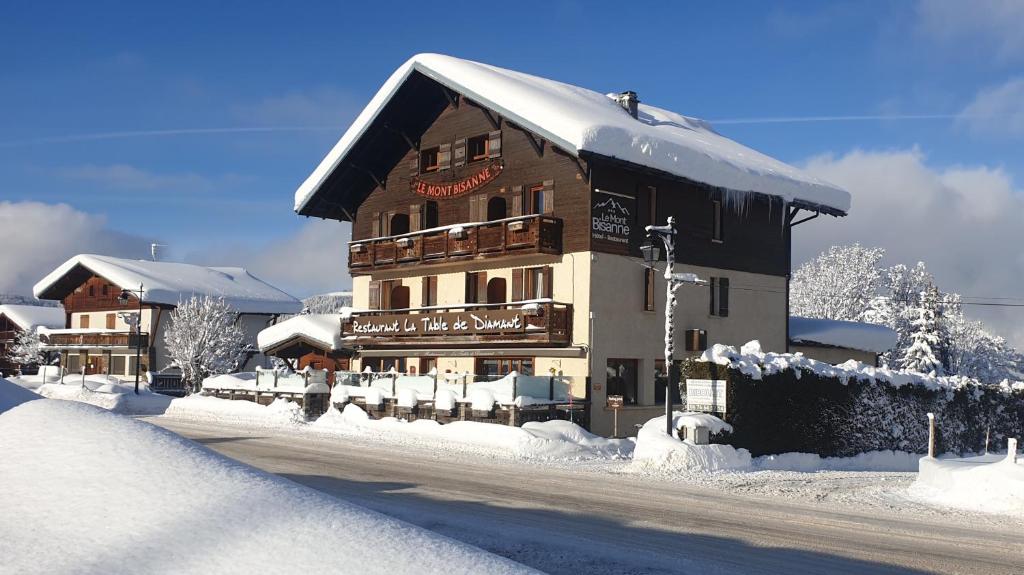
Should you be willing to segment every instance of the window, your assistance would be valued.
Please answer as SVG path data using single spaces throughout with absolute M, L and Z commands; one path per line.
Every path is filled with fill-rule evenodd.
M 363 368 L 370 367 L 373 372 L 378 373 L 382 373 L 390 371 L 393 366 L 398 373 L 406 373 L 406 358 L 389 357 L 375 358 L 363 357 L 362 362 Z
M 710 280 L 710 312 L 711 316 L 727 317 L 729 305 L 729 278 L 716 278 L 712 277 Z
M 528 214 L 540 214 L 544 213 L 545 195 L 545 190 L 543 185 L 530 187 L 528 198 Z
M 487 287 L 486 272 L 466 272 L 465 297 L 465 303 L 486 303 Z
M 410 233 L 410 220 L 408 215 L 403 213 L 393 213 L 390 219 L 388 229 L 388 235 L 400 235 Z
M 105 296 L 109 295 L 109 287 L 111 287 L 107 284 L 103 284 L 102 287 L 101 292 L 103 296 Z
M 69 373 L 77 373 L 80 369 L 80 358 L 78 354 L 68 355 L 67 357 L 66 366 L 65 366 Z
M 655 290 L 656 276 L 654 268 L 646 268 L 643 270 L 644 274 L 644 303 L 643 307 L 644 311 L 655 311 Z
M 108 313 L 105 318 L 106 322 L 106 329 L 115 329 L 116 325 L 116 315 L 113 313 Z
M 507 207 L 506 200 L 502 197 L 496 196 L 489 199 L 487 205 L 487 221 L 495 221 L 505 219 L 507 216 Z
M 430 173 L 439 171 L 440 167 L 439 162 L 439 147 L 435 147 L 423 150 L 420 153 L 420 168 L 421 173 Z
M 723 217 L 722 202 L 716 199 L 713 203 L 713 221 L 712 240 L 716 242 L 721 242 L 724 240 L 723 231 Z
M 86 329 L 90 327 L 90 317 L 87 315 L 82 315 L 79 319 L 79 328 Z
M 408 286 L 396 285 L 391 289 L 389 307 L 388 309 L 408 309 L 410 306 L 410 291 Z
M 422 228 L 427 229 L 437 228 L 439 225 L 438 205 L 436 201 L 426 201 L 423 216 L 424 220 Z
M 475 368 L 476 375 L 494 378 L 506 375 L 515 370 L 519 375 L 533 376 L 533 358 L 520 357 L 520 358 L 511 357 L 509 358 L 477 358 Z
M 624 404 L 634 405 L 638 403 L 638 359 L 607 359 L 606 372 L 607 379 L 606 383 L 607 395 L 619 395 L 623 397 Z
M 487 303 L 505 303 L 507 300 L 506 280 L 500 277 L 496 277 L 489 280 L 487 284 Z
M 525 268 L 525 288 L 524 299 L 528 300 L 548 298 L 552 298 L 552 272 L 550 267 Z
M 422 278 L 422 290 L 421 307 L 437 306 L 437 286 L 438 276 L 426 276 Z
M 487 134 L 478 136 L 467 139 L 467 152 L 469 162 L 480 161 L 488 158 L 489 154 L 489 138 Z
M 126 375 L 126 356 L 112 356 L 110 366 L 110 373 L 116 375 Z
M 88 287 L 88 295 L 91 296 L 95 296 L 95 286 L 91 285 L 89 286 Z
M 663 405 L 665 398 L 665 392 L 668 381 L 668 375 L 665 370 L 665 364 L 664 359 L 658 359 L 654 361 L 655 369 L 655 404 L 659 405 Z M 679 385 L 677 383 L 671 390 L 672 404 L 678 404 L 682 403 Z

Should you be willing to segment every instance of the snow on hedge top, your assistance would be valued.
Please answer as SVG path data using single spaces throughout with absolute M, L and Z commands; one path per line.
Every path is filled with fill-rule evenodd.
M 897 344 L 898 335 L 895 331 L 885 326 L 865 323 L 791 316 L 789 326 L 791 343 L 811 343 L 878 353 L 883 353 L 893 348 Z
M 34 294 L 39 297 L 62 278 L 77 266 L 81 266 L 125 289 L 137 289 L 141 282 L 143 286 L 143 302 L 176 305 L 194 295 L 200 296 L 223 297 L 232 308 L 241 313 L 276 314 L 299 313 L 303 306 L 299 300 L 253 276 L 243 268 L 221 267 L 208 267 L 183 263 L 125 259 L 99 255 L 80 254 L 68 260 L 34 286 Z
M 758 192 L 847 212 L 850 206 L 850 195 L 846 191 L 718 134 L 706 122 L 640 103 L 638 119 L 634 119 L 610 97 L 590 90 L 498 67 L 438 54 L 419 54 L 411 58 L 390 77 L 334 147 L 295 193 L 295 210 L 300 211 L 365 132 L 412 72 L 418 72 L 497 112 L 509 120 L 541 136 L 565 151 L 578 155 L 582 151 L 596 153 L 656 169 L 713 186 L 744 192 Z
M 0 309 L 0 314 L 5 316 L 25 331 L 34 331 L 37 327 L 60 328 L 65 327 L 65 313 L 62 307 L 50 307 L 14 304 L 1 304 Z
M 410 573 L 537 573 L 520 564 L 231 460 L 193 442 L 152 425 L 75 402 L 45 400 L 28 402 L 0 415 L 0 435 L 4 440 L 0 468 L 5 498 L 0 510 L 0 547 L 4 550 L 2 572 L 19 573 L 305 573 L 328 569 L 344 573 L 379 574 Z M 112 477 L 132 478 L 129 483 L 112 481 Z
M 265 352 L 270 349 L 293 338 L 302 337 L 323 345 L 327 350 L 337 350 L 342 347 L 341 336 L 341 327 L 342 314 L 307 314 L 292 317 L 280 323 L 268 327 L 259 332 L 257 336 L 257 342 L 261 352 Z

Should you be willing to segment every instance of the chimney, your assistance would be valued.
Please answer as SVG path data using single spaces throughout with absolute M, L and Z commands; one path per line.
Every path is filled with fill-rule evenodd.
M 638 117 L 638 107 L 639 101 L 636 93 L 632 91 L 626 91 L 617 95 L 616 100 L 620 106 L 624 109 L 635 119 Z

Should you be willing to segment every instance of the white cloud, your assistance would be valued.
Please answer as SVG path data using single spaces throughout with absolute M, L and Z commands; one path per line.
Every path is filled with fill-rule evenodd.
M 98 253 L 107 255 L 142 258 L 147 256 L 150 240 L 109 229 L 105 217 L 82 212 L 66 204 L 48 204 L 36 202 L 0 202 L 0 293 L 30 295 L 32 286 L 60 264 L 72 256 L 81 253 Z
M 1004 170 L 983 166 L 936 168 L 928 165 L 923 154 L 917 149 L 877 152 L 853 151 L 841 157 L 823 156 L 808 160 L 806 167 L 813 174 L 847 188 L 854 198 L 850 216 L 838 219 L 823 217 L 797 227 L 794 233 L 794 263 L 805 261 L 831 245 L 857 242 L 886 249 L 888 263 L 913 263 L 924 260 L 943 289 L 971 296 L 1024 298 L 1024 254 L 1021 250 L 1024 238 L 1024 192 Z M 1024 308 L 997 308 L 968 306 L 967 313 L 984 321 L 995 331 L 1011 340 L 1017 347 L 1024 348 Z
M 293 235 L 269 242 L 252 245 L 233 245 L 207 252 L 191 254 L 186 257 L 186 261 L 207 265 L 238 266 L 244 267 L 261 279 L 300 298 L 305 296 L 350 288 L 352 284 L 347 269 L 347 243 L 352 235 L 350 224 L 329 220 L 309 220 Z
M 1014 78 L 1001 85 L 980 90 L 972 102 L 963 109 L 958 122 L 969 126 L 971 130 L 977 133 L 996 134 L 1005 134 L 1013 136 L 1024 136 L 1024 78 Z
M 106 187 L 122 190 L 170 190 L 193 191 L 208 190 L 214 188 L 214 180 L 195 173 L 161 174 L 148 171 L 127 164 L 101 165 L 88 164 L 62 169 L 58 173 L 61 177 L 71 180 L 94 183 Z
M 964 47 L 982 47 L 992 52 L 998 60 L 1015 61 L 1024 59 L 1024 36 L 1021 32 L 1024 27 L 1024 3 L 1019 0 L 977 0 L 963 1 L 941 0 L 920 0 L 917 7 L 918 26 L 926 36 L 951 46 Z

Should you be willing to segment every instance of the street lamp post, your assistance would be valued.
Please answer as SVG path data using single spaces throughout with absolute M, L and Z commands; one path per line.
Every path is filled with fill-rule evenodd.
M 648 241 L 640 248 L 646 263 L 652 268 L 659 258 L 659 249 L 652 240 L 656 238 L 660 238 L 665 248 L 666 264 L 665 276 L 666 282 L 665 328 L 665 346 L 664 350 L 666 375 L 665 406 L 666 432 L 669 436 L 673 436 L 672 385 L 679 385 L 676 379 L 677 372 L 674 368 L 674 311 L 676 304 L 675 291 L 684 284 L 703 285 L 708 283 L 691 273 L 674 274 L 674 237 L 676 233 L 674 217 L 669 216 L 666 225 L 646 225 Z
M 132 294 L 136 295 L 139 303 L 138 314 L 132 326 L 135 330 L 136 340 L 135 389 L 135 394 L 138 396 L 139 392 L 141 361 L 141 326 L 143 306 L 143 285 L 141 282 L 138 290 L 133 290 L 123 289 L 117 301 L 122 305 L 126 305 Z

